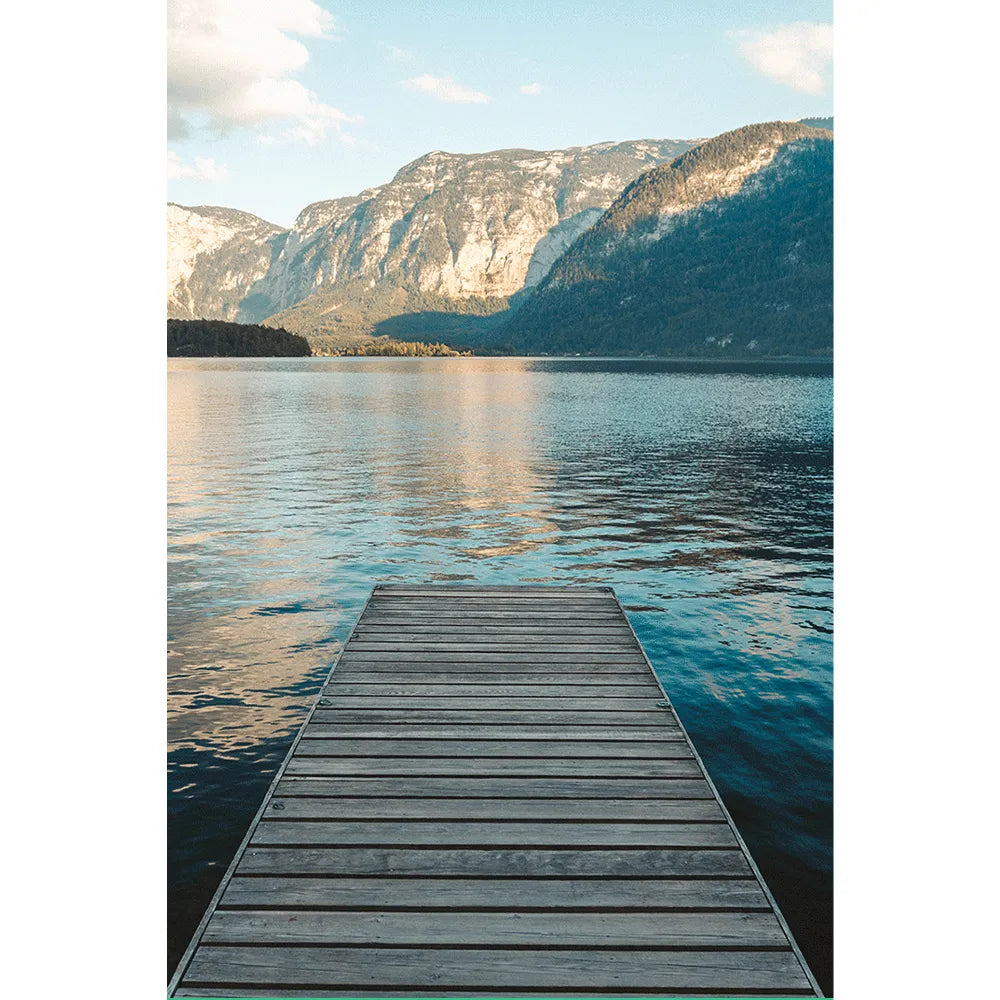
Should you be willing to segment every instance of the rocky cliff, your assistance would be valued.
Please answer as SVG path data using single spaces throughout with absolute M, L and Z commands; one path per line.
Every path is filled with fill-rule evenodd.
M 410 311 L 434 310 L 481 313 L 505 307 L 508 296 L 538 283 L 573 240 L 595 221 L 627 184 L 645 171 L 684 152 L 692 143 L 678 140 L 639 140 L 550 151 L 504 150 L 480 154 L 432 152 L 403 167 L 389 183 L 350 197 L 314 203 L 303 209 L 292 228 L 284 232 L 252 216 L 223 209 L 169 209 L 171 258 L 178 261 L 168 273 L 168 315 L 175 316 L 208 315 L 250 322 L 269 321 L 320 340 L 347 341 L 370 335 L 376 320 Z M 233 252 L 242 241 L 244 255 L 237 261 Z
M 204 206 L 192 207 L 167 204 L 167 314 L 169 318 L 235 319 L 241 303 L 255 282 L 266 275 L 276 248 L 284 239 L 284 230 L 251 214 L 231 209 Z

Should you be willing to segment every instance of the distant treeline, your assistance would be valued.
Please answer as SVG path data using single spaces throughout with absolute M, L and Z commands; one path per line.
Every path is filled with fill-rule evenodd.
M 312 352 L 308 341 L 304 337 L 290 333 L 284 329 L 214 320 L 191 320 L 167 319 L 167 353 L 169 357 L 284 357 L 309 356 Z
M 390 340 L 376 340 L 356 345 L 319 351 L 320 356 L 378 356 L 403 357 L 471 356 L 473 352 L 469 348 L 453 347 L 439 343 L 409 342 Z

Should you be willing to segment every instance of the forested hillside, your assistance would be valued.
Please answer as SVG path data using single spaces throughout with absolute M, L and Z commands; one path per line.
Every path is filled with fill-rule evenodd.
M 760 135 L 728 137 L 718 151 L 688 153 L 669 168 L 657 169 L 631 186 L 592 230 L 574 244 L 534 294 L 488 335 L 494 340 L 549 353 L 764 354 L 822 355 L 832 351 L 832 297 L 833 141 L 800 125 L 801 133 L 789 128 L 765 165 L 744 174 L 735 192 L 697 201 L 703 187 L 696 180 L 707 175 L 725 190 L 724 173 L 761 160 Z
M 280 329 L 221 321 L 167 319 L 167 355 L 179 357 L 277 357 L 308 356 L 312 353 L 308 342 L 305 338 Z

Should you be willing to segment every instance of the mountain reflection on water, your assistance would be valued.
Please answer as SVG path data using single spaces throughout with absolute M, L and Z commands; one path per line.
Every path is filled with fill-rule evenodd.
M 453 359 L 175 359 L 168 362 L 169 642 L 169 965 L 172 970 L 230 860 L 309 705 L 375 582 L 412 580 L 611 584 L 617 594 L 828 996 L 832 969 L 832 378 L 818 366 L 748 366 L 752 371 L 697 371 L 693 365 L 637 360 Z

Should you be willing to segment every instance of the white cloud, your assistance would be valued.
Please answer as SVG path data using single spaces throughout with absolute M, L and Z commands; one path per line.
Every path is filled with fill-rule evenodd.
M 337 31 L 333 17 L 311 0 L 168 0 L 168 132 L 172 138 L 188 138 L 198 125 L 222 136 L 242 127 L 275 137 L 274 129 L 284 129 L 278 137 L 316 143 L 330 126 L 339 131 L 344 124 L 360 120 L 326 104 L 291 76 L 310 60 L 306 46 L 292 36 L 322 39 Z
M 541 94 L 543 89 L 540 83 L 536 82 L 529 84 L 520 86 L 519 89 L 520 94 L 528 96 L 535 96 Z
M 440 101 L 452 103 L 488 103 L 491 99 L 485 94 L 466 88 L 450 77 L 437 77 L 427 74 L 402 81 L 405 88 L 426 94 Z
M 222 181 L 228 176 L 225 166 L 217 165 L 213 158 L 196 157 L 193 164 L 184 163 L 176 152 L 170 151 L 167 155 L 167 176 L 169 180 L 186 179 L 192 179 L 208 181 Z
M 743 39 L 738 51 L 758 72 L 772 80 L 805 94 L 820 95 L 826 91 L 826 76 L 833 59 L 833 28 L 831 24 L 804 22 L 797 22 L 776 28 L 772 31 L 732 32 L 732 36 Z

